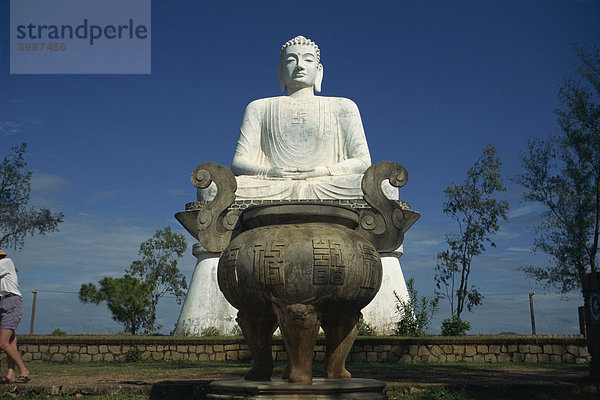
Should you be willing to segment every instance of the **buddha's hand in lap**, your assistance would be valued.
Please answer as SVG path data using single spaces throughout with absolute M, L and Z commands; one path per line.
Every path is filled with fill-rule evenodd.
M 269 171 L 268 176 L 287 178 L 294 180 L 300 180 L 317 177 L 325 176 L 329 176 L 329 170 L 325 167 L 320 166 L 313 168 L 273 168 Z

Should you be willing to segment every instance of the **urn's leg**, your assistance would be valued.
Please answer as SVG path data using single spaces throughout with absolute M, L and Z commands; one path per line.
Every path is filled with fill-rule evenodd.
M 320 323 L 319 316 L 314 307 L 310 305 L 300 304 L 283 305 L 274 303 L 274 309 L 276 313 L 280 328 L 286 348 L 288 363 L 282 375 L 291 382 L 312 383 L 312 363 L 316 341 Z
M 351 378 L 351 374 L 346 370 L 345 366 L 346 360 L 358 333 L 357 324 L 361 316 L 359 312 L 351 312 L 345 313 L 341 312 L 337 314 L 328 314 L 323 316 L 322 327 L 326 336 L 325 372 L 325 378 L 330 379 L 347 379 Z
M 274 314 L 266 314 L 250 313 L 239 311 L 237 321 L 241 328 L 244 337 L 251 353 L 253 360 L 253 366 L 245 375 L 245 380 L 266 381 L 271 379 L 273 368 L 272 349 L 271 345 L 272 339 L 272 335 L 277 326 L 277 320 Z

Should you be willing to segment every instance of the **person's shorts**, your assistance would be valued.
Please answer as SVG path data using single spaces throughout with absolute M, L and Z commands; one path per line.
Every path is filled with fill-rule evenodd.
M 23 304 L 21 296 L 13 296 L 0 300 L 0 329 L 10 329 L 16 331 L 18 325 L 23 313 Z

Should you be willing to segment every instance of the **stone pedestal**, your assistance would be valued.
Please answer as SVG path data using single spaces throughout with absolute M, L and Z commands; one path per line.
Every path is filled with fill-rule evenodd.
M 209 384 L 207 399 L 316 399 L 322 400 L 331 399 L 384 400 L 388 397 L 384 394 L 385 383 L 370 379 L 360 379 L 328 380 L 321 378 L 315 378 L 312 384 L 300 383 L 292 383 L 279 379 L 263 382 L 240 380 L 217 381 Z
M 200 336 L 205 328 L 215 327 L 223 334 L 231 334 L 237 325 L 236 320 L 237 310 L 228 303 L 219 288 L 217 281 L 217 268 L 220 254 L 206 251 L 203 247 L 196 243 L 193 248 L 193 255 L 198 259 L 185 300 L 183 304 L 174 334 L 176 336 Z
M 600 272 L 588 274 L 584 277 L 583 286 L 583 291 L 585 298 L 585 306 L 586 326 L 588 346 L 592 359 L 590 366 L 590 375 L 595 378 L 600 380 Z

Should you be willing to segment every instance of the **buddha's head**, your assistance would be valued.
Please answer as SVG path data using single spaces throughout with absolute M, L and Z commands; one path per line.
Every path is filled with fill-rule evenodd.
M 280 85 L 281 91 L 285 93 L 286 89 L 298 89 L 308 87 L 314 87 L 315 92 L 320 92 L 323 75 L 323 67 L 320 63 L 320 51 L 316 43 L 302 36 L 298 36 L 285 43 L 282 47 L 280 55 L 280 63 L 277 69 L 277 74 Z

